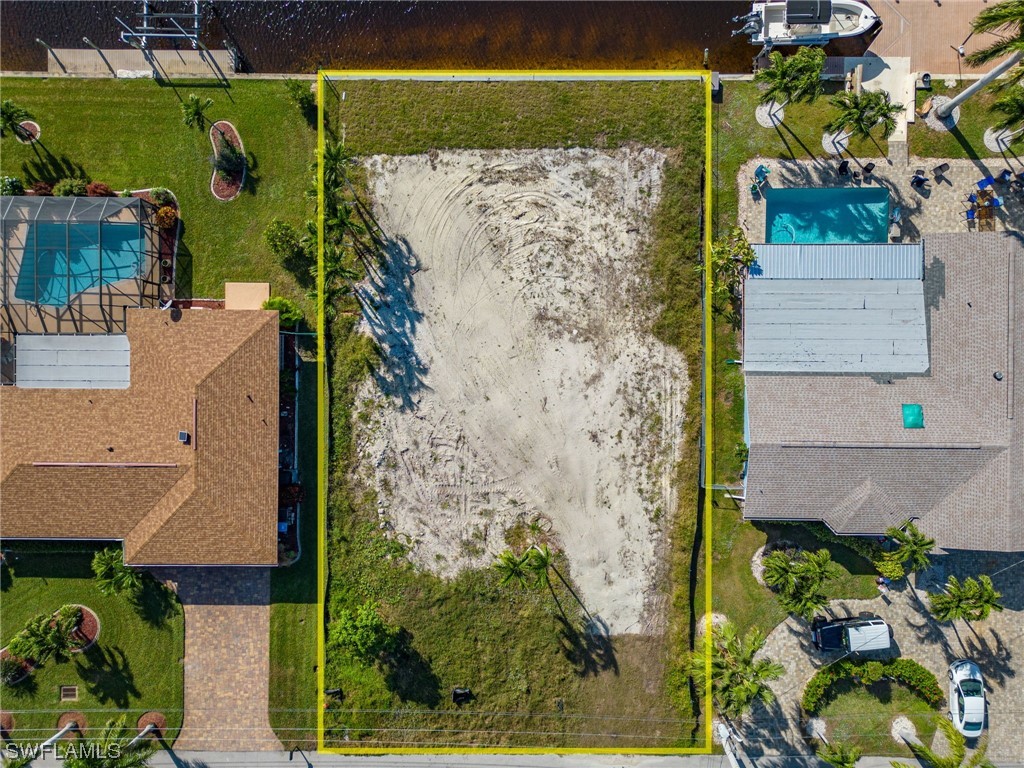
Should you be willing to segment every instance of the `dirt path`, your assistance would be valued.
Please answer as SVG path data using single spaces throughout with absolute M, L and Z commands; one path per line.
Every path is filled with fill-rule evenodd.
M 506 547 L 505 532 L 513 523 L 544 517 L 565 553 L 588 608 L 614 632 L 655 632 L 654 556 L 661 516 L 675 503 L 668 475 L 680 442 L 687 385 L 683 356 L 647 334 L 651 319 L 635 300 L 642 290 L 641 250 L 660 191 L 663 156 L 653 150 L 629 149 L 610 154 L 579 150 L 464 152 L 400 158 L 376 157 L 370 161 L 375 206 L 385 232 L 393 238 L 389 270 L 364 290 L 375 310 L 366 324 L 388 354 L 384 371 L 362 394 L 366 427 L 359 439 L 367 476 L 379 489 L 382 522 L 411 544 L 414 561 L 436 572 L 448 575 L 468 566 L 486 566 Z

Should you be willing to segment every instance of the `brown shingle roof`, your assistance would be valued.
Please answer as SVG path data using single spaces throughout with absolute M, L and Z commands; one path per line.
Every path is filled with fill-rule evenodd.
M 188 310 L 174 323 L 168 311 L 129 310 L 126 330 L 131 348 L 131 383 L 127 390 L 56 390 L 4 387 L 0 392 L 0 536 L 16 538 L 113 538 L 125 541 L 125 558 L 130 564 L 227 565 L 276 565 L 278 406 L 278 328 L 274 312 Z M 100 467 L 33 466 L 40 462 L 95 463 Z M 184 446 L 177 440 L 179 429 L 193 433 L 193 444 Z M 163 466 L 126 467 L 137 463 Z
M 746 384 L 750 450 L 744 514 L 749 518 L 823 520 L 839 533 L 877 533 L 912 518 L 944 548 L 1024 550 L 1024 527 L 1020 523 L 1020 502 L 1024 470 L 1024 387 L 1014 386 L 1024 363 L 1024 250 L 1018 237 L 995 233 L 929 235 L 925 240 L 925 295 L 932 366 L 926 375 L 783 375 L 747 373 Z M 925 429 L 904 429 L 901 416 L 904 402 L 923 405 Z

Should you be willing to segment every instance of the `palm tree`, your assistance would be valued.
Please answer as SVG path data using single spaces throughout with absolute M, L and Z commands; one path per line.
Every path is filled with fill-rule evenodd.
M 20 125 L 21 122 L 32 119 L 32 115 L 24 108 L 9 99 L 4 99 L 0 104 L 0 135 L 3 135 L 5 131 L 9 130 L 17 136 L 25 138 L 26 134 Z
M 813 552 L 809 551 L 802 552 L 798 568 L 798 576 L 800 580 L 806 583 L 822 584 L 828 580 L 838 578 L 842 572 L 837 564 L 832 561 L 830 552 L 823 548 Z
M 949 748 L 949 755 L 940 756 L 928 747 L 915 741 L 908 741 L 907 746 L 917 759 L 931 768 L 994 768 L 992 762 L 987 759 L 987 738 L 982 739 L 969 759 L 965 763 L 966 751 L 966 739 L 946 717 L 938 716 L 936 720 L 937 730 L 941 731 Z M 892 760 L 892 768 L 907 768 L 904 764 Z
M 728 622 L 722 626 L 713 628 L 711 638 L 711 683 L 713 700 L 720 714 L 728 719 L 738 719 L 748 712 L 757 700 L 769 705 L 775 697 L 768 683 L 779 678 L 786 672 L 782 665 L 767 658 L 755 659 L 756 655 L 765 643 L 765 634 L 757 627 L 750 629 L 744 637 L 740 638 L 734 625 Z M 702 690 L 706 684 L 706 660 L 702 653 L 693 653 L 690 660 L 690 673 L 696 686 Z
M 127 727 L 125 715 L 118 719 L 108 721 L 99 738 L 87 739 L 87 745 L 92 748 L 78 748 L 73 755 L 69 753 L 64 762 L 65 768 L 144 768 L 156 750 L 155 744 L 150 739 L 143 739 L 132 745 L 131 741 L 135 734 Z
M 928 594 L 931 611 L 936 619 L 941 622 L 951 622 L 959 640 L 959 634 L 956 628 L 956 620 L 961 619 L 973 630 L 969 622 L 986 619 L 993 610 L 1001 612 L 1004 608 L 998 601 L 1002 594 L 994 589 L 989 575 L 981 575 L 978 580 L 968 577 L 962 583 L 954 576 L 950 576 L 942 592 Z
M 803 551 L 794 556 L 783 550 L 772 552 L 764 560 L 765 568 L 764 577 L 766 583 L 776 589 L 780 605 L 789 612 L 808 620 L 820 609 L 828 604 L 828 597 L 824 590 L 826 582 L 837 577 L 841 570 L 831 559 L 828 549 L 821 549 L 815 552 Z
M 125 595 L 131 598 L 137 596 L 142 590 L 144 583 L 143 575 L 138 571 L 124 563 L 122 549 L 115 547 L 110 547 L 96 552 L 92 561 L 92 569 L 95 575 L 98 589 L 105 595 Z
M 527 550 L 528 568 L 533 576 L 536 588 L 541 589 L 546 587 L 553 590 L 550 579 L 550 571 L 555 569 L 554 562 L 554 556 L 546 543 L 539 545 L 534 544 Z
M 768 109 L 773 121 L 780 123 L 784 120 L 782 113 L 785 106 L 792 102 L 813 102 L 823 91 L 824 84 L 821 77 L 825 60 L 825 54 L 822 48 L 801 46 L 794 55 L 785 57 L 778 51 L 774 51 L 769 55 L 770 67 L 760 70 L 755 74 L 754 82 L 764 87 L 760 99 L 761 105 L 778 105 Z
M 952 99 L 937 108 L 935 113 L 941 118 L 945 118 L 952 114 L 953 110 L 1012 67 L 1017 66 L 1024 55 L 1024 0 L 1005 0 L 1000 3 L 983 9 L 972 22 L 972 33 L 976 35 L 990 33 L 1003 35 L 989 46 L 971 54 L 966 60 L 972 66 L 980 66 L 1007 56 L 1006 60 Z
M 820 759 L 836 768 L 854 768 L 862 753 L 857 747 L 840 742 L 827 743 L 818 748 L 817 754 Z
M 825 125 L 825 129 L 831 133 L 844 132 L 847 138 L 854 135 L 866 138 L 872 138 L 871 130 L 877 125 L 881 125 L 883 138 L 888 139 L 896 129 L 896 118 L 903 110 L 903 105 L 892 103 L 888 93 L 883 91 L 864 91 L 860 93 L 843 91 L 834 95 L 830 100 L 831 105 L 839 110 L 839 114 Z
M 1024 132 L 1024 87 L 1018 83 L 1010 88 L 1010 90 L 994 102 L 991 107 L 992 111 L 1001 112 L 1004 116 L 991 130 L 1003 133 L 1001 141 L 1008 145 Z
M 763 558 L 764 571 L 763 576 L 765 583 L 771 587 L 783 591 L 790 590 L 795 583 L 798 566 L 790 553 L 784 550 L 774 550 Z
M 917 573 L 928 569 L 931 565 L 929 556 L 935 545 L 935 540 L 928 537 L 921 533 L 913 522 L 908 522 L 904 528 L 890 528 L 886 531 L 886 535 L 897 543 L 897 549 L 893 554 L 895 559 L 902 564 L 906 572 Z
M 513 583 L 521 587 L 526 587 L 530 585 L 529 553 L 517 555 L 509 549 L 499 555 L 494 565 L 495 569 L 501 574 L 500 585 Z
M 189 94 L 188 99 L 180 104 L 183 117 L 183 122 L 189 127 L 197 127 L 201 130 L 204 130 L 207 119 L 205 113 L 213 104 L 213 100 L 210 98 L 201 99 L 194 94 Z

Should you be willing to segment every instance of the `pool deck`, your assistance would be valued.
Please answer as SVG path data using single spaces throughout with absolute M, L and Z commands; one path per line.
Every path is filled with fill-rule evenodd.
M 996 176 L 1007 165 L 1001 160 L 959 160 L 923 159 L 911 157 L 906 165 L 886 158 L 861 158 L 851 162 L 851 172 L 867 162 L 874 162 L 876 167 L 869 180 L 860 182 L 860 186 L 882 186 L 890 191 L 890 205 L 900 205 L 903 216 L 902 242 L 914 242 L 931 233 L 976 231 L 977 225 L 967 227 L 963 214 L 965 207 L 962 202 L 968 192 L 977 190 L 976 182 L 988 175 Z M 749 187 L 756 167 L 762 163 L 770 167 L 769 185 L 773 187 L 849 187 L 859 185 L 849 177 L 841 178 L 836 171 L 839 161 L 804 161 L 765 159 L 753 159 L 741 166 L 737 180 L 739 191 L 739 210 L 738 223 L 752 243 L 765 242 L 765 204 L 763 198 L 753 199 Z M 982 231 L 1024 230 L 1024 199 L 1009 192 L 1006 185 L 996 183 L 996 193 L 1003 197 L 1004 207 L 995 210 L 993 218 L 981 223 Z M 910 179 L 915 170 L 924 168 L 930 181 L 923 190 L 911 189 Z M 932 169 L 945 161 L 951 167 L 939 182 L 933 178 Z

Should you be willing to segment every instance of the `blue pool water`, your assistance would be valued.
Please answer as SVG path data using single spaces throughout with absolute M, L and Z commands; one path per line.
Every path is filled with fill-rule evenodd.
M 26 239 L 26 245 L 15 288 L 15 296 L 23 301 L 62 307 L 79 293 L 124 279 L 136 277 L 142 268 L 146 242 L 141 238 L 138 224 L 104 223 L 98 225 L 94 222 L 88 224 L 30 223 Z
M 766 210 L 766 243 L 885 243 L 888 239 L 889 193 L 885 188 L 794 188 L 765 190 Z

